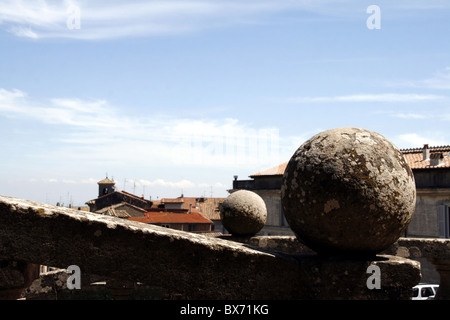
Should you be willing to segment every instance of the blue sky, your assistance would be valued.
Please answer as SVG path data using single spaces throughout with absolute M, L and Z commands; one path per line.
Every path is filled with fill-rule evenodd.
M 227 196 L 234 174 L 243 180 L 251 174 L 286 161 L 304 141 L 320 131 L 337 127 L 356 126 L 379 132 L 400 148 L 421 147 L 425 142 L 433 146 L 450 144 L 448 125 L 450 121 L 450 1 L 365 1 L 357 0 L 323 1 L 283 0 L 111 1 L 1 1 L 0 5 L 0 129 L 1 138 L 0 194 L 30 199 L 42 202 L 81 205 L 97 196 L 97 182 L 107 175 L 117 182 L 118 189 L 153 198 L 188 196 Z M 380 29 L 369 29 L 366 23 L 373 13 L 365 11 L 371 4 L 380 7 Z

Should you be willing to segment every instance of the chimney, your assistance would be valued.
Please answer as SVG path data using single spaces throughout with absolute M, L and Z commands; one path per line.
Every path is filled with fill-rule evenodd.
M 189 214 L 192 214 L 192 204 L 190 204 L 189 207 Z
M 428 144 L 424 144 L 423 151 L 423 161 L 429 160 L 430 158 L 430 150 Z
M 444 162 L 444 156 L 442 152 L 438 153 L 434 153 L 431 155 L 430 164 L 432 166 L 438 166 L 443 164 Z
M 232 184 L 232 188 L 234 189 L 238 189 L 238 182 L 237 178 L 238 180 L 238 175 L 234 175 L 234 180 Z

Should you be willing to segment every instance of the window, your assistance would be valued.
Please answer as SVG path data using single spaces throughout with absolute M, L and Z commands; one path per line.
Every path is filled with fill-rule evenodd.
M 450 217 L 449 206 L 447 205 L 440 205 L 438 208 L 438 234 L 439 238 L 450 238 Z
M 429 297 L 434 295 L 434 293 L 431 287 L 425 287 L 421 289 L 421 296 L 424 297 Z

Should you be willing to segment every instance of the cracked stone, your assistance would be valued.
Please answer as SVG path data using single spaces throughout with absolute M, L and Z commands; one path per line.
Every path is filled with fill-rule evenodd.
M 414 211 L 416 198 L 414 176 L 402 153 L 386 138 L 375 132 L 359 128 L 336 128 L 319 133 L 300 146 L 290 160 L 283 176 L 281 195 L 284 214 L 290 226 L 300 241 L 317 252 L 329 254 L 375 254 L 389 247 L 401 236 L 411 220 Z

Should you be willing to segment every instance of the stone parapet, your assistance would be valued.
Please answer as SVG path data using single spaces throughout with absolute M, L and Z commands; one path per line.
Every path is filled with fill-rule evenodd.
M 314 254 L 294 254 L 274 250 L 268 237 L 265 247 L 194 234 L 112 217 L 80 212 L 76 210 L 58 207 L 10 197 L 0 196 L 0 259 L 7 261 L 20 261 L 65 269 L 71 265 L 78 265 L 81 271 L 81 276 L 94 274 L 123 283 L 142 283 L 165 289 L 164 297 L 178 297 L 186 299 L 266 299 L 407 299 L 411 293 L 411 288 L 420 281 L 420 267 L 418 263 L 406 258 L 381 255 L 365 259 L 321 257 Z M 372 265 L 379 266 L 381 289 L 369 288 L 367 282 L 371 276 L 367 269 Z M 6 282 L 0 284 L 2 290 L 8 290 Z M 259 243 L 264 242 L 264 238 L 260 238 Z

